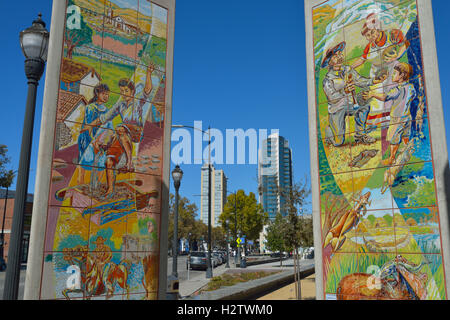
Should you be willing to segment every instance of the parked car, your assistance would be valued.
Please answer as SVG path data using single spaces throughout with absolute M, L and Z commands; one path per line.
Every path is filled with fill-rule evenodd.
M 219 253 L 222 257 L 224 263 L 226 263 L 227 259 L 227 255 L 226 251 L 219 251 Z
M 191 269 L 201 269 L 206 270 L 207 268 L 207 253 L 202 251 L 195 251 L 191 253 L 189 257 L 189 264 Z M 187 267 L 188 269 L 188 264 Z
M 270 257 L 275 258 L 280 258 L 280 257 L 284 258 L 285 256 L 285 254 L 281 252 L 275 252 L 277 253 L 272 253 L 270 256 Z
M 219 267 L 219 260 L 217 256 L 215 254 L 211 253 L 211 263 L 213 268 L 217 267 L 218 265 Z
M 212 252 L 212 257 L 214 257 L 215 258 L 217 262 L 217 266 L 223 264 L 223 260 L 221 255 L 217 252 Z

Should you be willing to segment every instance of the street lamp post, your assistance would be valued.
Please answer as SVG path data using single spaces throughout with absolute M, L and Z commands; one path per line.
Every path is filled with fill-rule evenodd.
M 178 278 L 177 266 L 178 244 L 178 217 L 179 195 L 179 189 L 183 175 L 183 172 L 177 164 L 175 168 L 172 172 L 172 175 L 174 183 L 175 191 L 175 199 L 174 222 L 174 226 L 173 245 L 172 274 L 174 278 Z
M 241 264 L 240 249 L 240 243 L 238 246 L 237 239 L 238 238 L 237 231 L 237 200 L 236 198 L 237 194 L 235 191 L 234 195 L 235 201 L 234 205 L 235 204 L 235 242 L 236 248 L 235 263 L 235 267 L 238 263 Z
M 229 227 L 227 222 L 225 222 L 226 230 L 226 249 L 227 259 L 225 268 L 230 268 L 229 261 Z
M 213 272 L 211 262 L 211 220 L 212 212 L 211 208 L 212 202 L 211 189 L 211 178 L 212 180 L 211 173 L 211 154 L 210 149 L 211 145 L 210 128 L 208 128 L 209 138 L 209 152 L 208 173 L 208 252 L 207 263 L 206 278 L 212 278 L 213 276 Z
M 209 180 L 208 185 L 208 242 L 207 263 L 206 278 L 213 278 L 213 273 L 211 259 L 211 214 L 212 216 L 211 209 L 211 130 L 208 126 L 208 133 L 198 128 L 190 126 L 180 125 L 172 125 L 172 128 L 189 128 L 200 131 L 205 134 L 208 134 L 209 162 L 208 160 L 208 176 Z
M 32 26 L 28 28 L 20 33 L 20 42 L 23 53 L 26 58 L 25 63 L 25 71 L 28 82 L 28 92 L 24 123 L 20 157 L 16 188 L 10 244 L 8 254 L 8 263 L 5 282 L 3 300 L 17 300 L 20 271 L 24 216 L 24 212 L 27 194 L 29 174 L 30 158 L 35 111 L 37 88 L 38 84 L 43 74 L 47 57 L 49 38 L 49 33 L 46 28 L 46 24 L 41 20 L 41 13 L 37 19 L 33 21 Z

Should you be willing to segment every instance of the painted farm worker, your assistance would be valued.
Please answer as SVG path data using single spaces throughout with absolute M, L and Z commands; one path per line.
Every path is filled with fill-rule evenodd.
M 100 128 L 98 126 L 100 116 L 105 114 L 107 110 L 105 104 L 109 101 L 110 89 L 106 84 L 98 84 L 94 89 L 94 95 L 85 108 L 83 121 L 78 139 L 79 156 L 78 161 L 79 165 L 78 184 L 85 184 L 85 176 L 86 170 L 91 170 L 95 163 L 95 157 L 99 150 L 95 146 L 95 139 Z
M 93 256 L 95 265 L 97 266 L 98 270 L 101 274 L 102 276 L 103 272 L 104 266 L 111 261 L 112 257 L 112 251 L 110 247 L 106 245 L 105 244 L 106 239 L 101 236 L 98 236 L 94 243 L 96 247 L 93 251 Z
M 411 83 L 408 82 L 413 72 L 412 66 L 406 63 L 400 63 L 394 67 L 394 71 L 392 76 L 392 80 L 396 85 L 386 94 L 382 94 L 372 91 L 365 93 L 366 98 L 375 98 L 381 101 L 391 101 L 390 120 L 387 138 L 390 144 L 390 157 L 383 162 L 384 165 L 391 165 L 394 161 L 401 142 L 403 142 L 406 146 L 410 140 L 412 119 L 410 109 L 412 101 L 416 98 L 416 91 Z
M 323 88 L 328 101 L 328 115 L 329 125 L 325 130 L 325 138 L 327 142 L 337 146 L 342 146 L 345 141 L 346 119 L 349 116 L 353 116 L 355 120 L 355 143 L 371 144 L 376 140 L 369 136 L 366 127 L 367 117 L 370 111 L 370 105 L 358 105 L 355 98 L 355 87 L 366 88 L 374 84 L 382 82 L 385 79 L 370 79 L 363 77 L 356 71 L 352 67 L 344 65 L 343 51 L 346 45 L 345 40 L 327 51 L 321 65 L 324 68 L 328 68 L 328 72 L 323 81 Z
M 361 34 L 367 41 L 364 51 L 362 56 L 353 63 L 351 67 L 356 68 L 365 63 L 370 63 L 370 78 L 375 78 L 382 73 L 388 73 L 387 80 L 370 88 L 372 91 L 376 91 L 380 93 L 387 92 L 390 78 L 391 80 L 392 70 L 396 63 L 405 53 L 409 46 L 409 42 L 405 37 L 403 33 L 400 29 L 382 30 L 381 22 L 376 13 L 371 13 L 366 18 L 366 20 L 361 30 Z M 368 123 L 373 124 L 382 124 L 388 121 L 387 117 L 389 107 L 377 100 L 370 101 L 371 110 L 371 114 L 368 119 Z
M 110 121 L 117 116 L 121 116 L 122 122 L 116 126 L 114 136 L 106 147 L 106 159 L 105 163 L 106 167 L 107 187 L 106 193 L 107 197 L 111 198 L 114 191 L 114 169 L 122 169 L 130 171 L 133 170 L 132 158 L 133 152 L 133 143 L 138 143 L 142 140 L 144 123 L 143 114 L 143 107 L 148 101 L 152 88 L 152 81 L 151 76 L 154 70 L 154 66 L 150 65 L 147 69 L 145 84 L 143 91 L 136 95 L 136 88 L 133 82 L 128 79 L 121 79 L 118 84 L 120 91 L 121 97 L 117 103 L 106 113 L 100 117 L 102 123 Z

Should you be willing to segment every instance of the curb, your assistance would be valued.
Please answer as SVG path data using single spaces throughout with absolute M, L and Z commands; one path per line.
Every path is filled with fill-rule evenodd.
M 246 266 L 251 266 L 256 265 L 269 263 L 274 262 L 278 262 L 281 260 L 278 258 L 274 258 L 272 259 L 268 259 L 262 260 L 264 259 L 253 261 L 246 261 Z M 239 268 L 240 267 L 240 263 L 237 263 L 236 266 L 237 267 Z M 282 261 L 288 260 L 288 258 L 283 258 Z
M 184 299 L 185 300 L 254 300 L 278 289 L 294 282 L 295 278 L 292 270 L 259 279 L 237 284 L 233 286 L 223 288 L 210 292 L 206 292 L 197 296 Z M 302 279 L 314 273 L 315 271 L 314 264 L 303 267 L 300 273 L 300 278 Z

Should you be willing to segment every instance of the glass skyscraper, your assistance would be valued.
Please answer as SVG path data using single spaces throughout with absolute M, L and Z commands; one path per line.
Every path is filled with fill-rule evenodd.
M 292 159 L 292 152 L 289 146 L 288 140 L 277 134 L 271 134 L 267 139 L 263 141 L 259 149 L 258 172 L 258 177 L 260 202 L 272 221 L 275 217 L 278 211 L 284 216 L 288 214 L 285 209 L 285 200 L 277 192 L 279 188 L 285 189 L 292 186 L 293 182 Z

